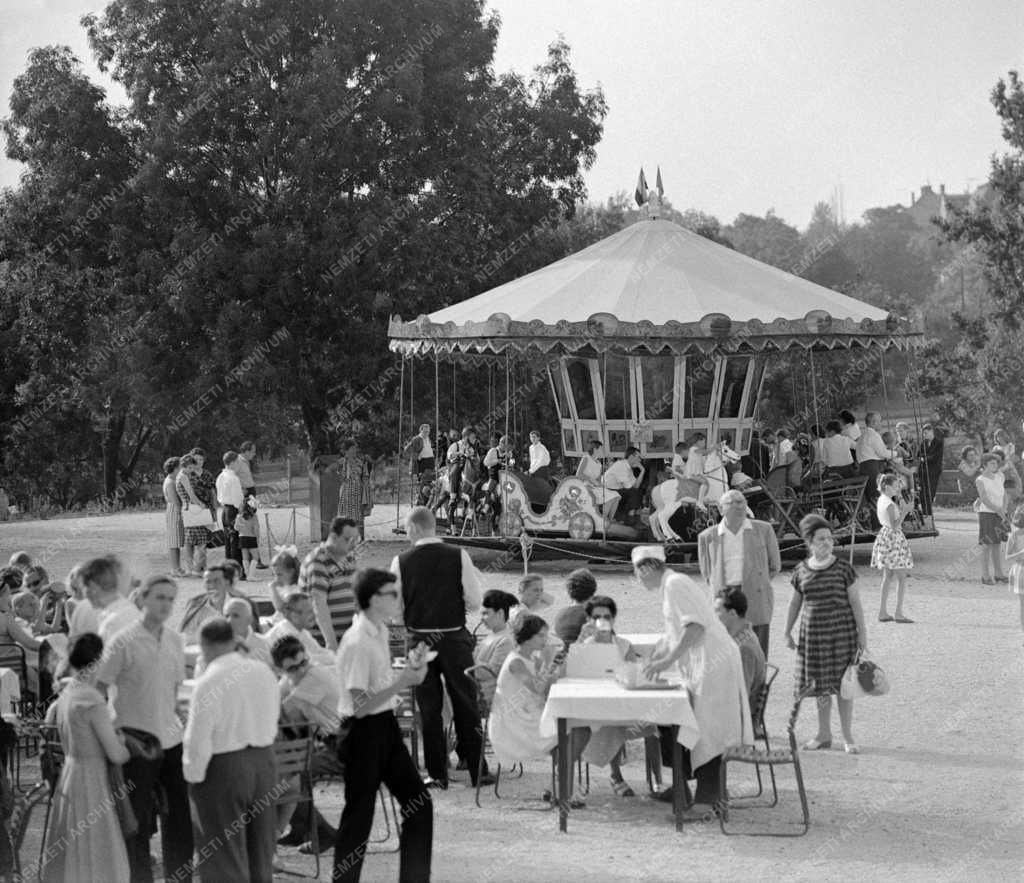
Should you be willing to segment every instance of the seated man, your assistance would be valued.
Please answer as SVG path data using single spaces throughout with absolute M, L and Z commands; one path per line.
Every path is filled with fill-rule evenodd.
M 251 605 L 247 599 L 232 597 L 224 604 L 224 617 L 230 623 L 236 639 L 236 651 L 264 663 L 269 667 L 273 668 L 271 649 L 266 637 L 253 631 L 251 626 L 252 620 Z M 194 677 L 198 678 L 206 668 L 205 658 L 200 657 L 196 664 Z
M 609 518 L 614 518 L 619 511 L 626 517 L 617 520 L 624 521 L 635 517 L 642 504 L 643 492 L 641 488 L 645 474 L 639 450 L 635 447 L 627 447 L 624 458 L 615 462 L 607 469 L 602 478 L 604 487 L 619 494 L 617 505 L 612 507 L 609 513 Z M 635 474 L 635 469 L 639 469 L 639 474 Z
M 192 597 L 188 602 L 178 630 L 183 633 L 186 644 L 197 644 L 200 629 L 207 620 L 224 615 L 224 606 L 229 597 L 243 598 L 252 608 L 253 623 L 258 623 L 258 612 L 245 596 L 235 588 L 237 572 L 232 562 L 207 567 L 203 574 L 204 594 Z
M 509 625 L 509 612 L 517 603 L 515 596 L 500 590 L 488 590 L 484 595 L 482 604 L 481 617 L 484 624 L 490 631 L 489 635 L 478 641 L 473 653 L 474 665 L 485 666 L 489 671 L 480 670 L 476 671 L 476 680 L 485 701 L 489 704 L 493 699 L 497 676 L 506 657 L 515 647 L 515 640 Z
M 725 627 L 739 648 L 745 681 L 752 711 L 757 700 L 758 693 L 764 684 L 766 675 L 766 660 L 764 652 L 759 641 L 746 617 L 748 606 L 747 596 L 740 590 L 718 593 L 715 600 L 715 609 L 719 619 Z
M 311 723 L 317 740 L 312 759 L 312 777 L 314 781 L 330 776 L 342 777 L 343 770 L 337 756 L 336 735 L 340 722 L 337 712 L 340 691 L 332 668 L 312 664 L 300 639 L 291 635 L 281 638 L 272 648 L 273 665 L 282 673 L 279 683 L 281 695 L 281 724 L 296 723 L 302 731 L 302 724 Z M 310 808 L 307 800 L 297 804 L 279 807 L 277 822 L 279 833 L 290 822 L 290 830 L 277 841 L 281 845 L 297 845 L 304 854 L 312 853 L 309 824 Z M 313 813 L 317 828 L 319 852 L 325 852 L 333 847 L 337 832 L 314 807 Z
M 311 597 L 302 591 L 293 591 L 284 597 L 282 612 L 285 618 L 271 629 L 265 637 L 272 650 L 277 642 L 288 636 L 296 637 L 302 644 L 311 660 L 319 665 L 334 666 L 334 654 L 318 643 L 309 631 L 316 621 Z

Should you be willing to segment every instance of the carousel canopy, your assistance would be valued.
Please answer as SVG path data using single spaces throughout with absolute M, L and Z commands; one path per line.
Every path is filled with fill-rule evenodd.
M 614 352 L 633 355 L 707 352 L 724 348 L 732 352 L 779 351 L 795 347 L 825 349 L 871 346 L 905 349 L 921 340 L 921 329 L 880 309 L 751 258 L 709 240 L 670 221 L 649 218 L 638 222 L 591 246 L 539 270 L 412 322 L 393 316 L 389 328 L 392 350 L 408 354 L 586 354 Z

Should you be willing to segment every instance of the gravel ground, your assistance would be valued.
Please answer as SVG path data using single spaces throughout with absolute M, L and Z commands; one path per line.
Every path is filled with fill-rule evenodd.
M 1018 878 L 1024 859 L 1024 704 L 1024 655 L 1017 603 L 1004 586 L 981 587 L 976 548 L 976 523 L 972 513 L 946 511 L 938 514 L 939 537 L 911 543 L 917 563 L 909 588 L 908 612 L 915 625 L 877 624 L 878 576 L 868 568 L 868 549 L 859 549 L 855 558 L 869 629 L 869 648 L 890 675 L 893 690 L 885 698 L 861 700 L 855 707 L 854 731 L 863 753 L 854 757 L 835 750 L 801 755 L 813 824 L 807 836 L 790 840 L 723 836 L 715 825 L 687 825 L 683 835 L 675 835 L 667 807 L 646 797 L 615 798 L 602 771 L 595 769 L 588 808 L 572 813 L 568 835 L 559 835 L 555 813 L 533 811 L 549 774 L 545 763 L 528 764 L 525 777 L 504 782 L 500 801 L 488 792 L 479 811 L 465 782 L 435 796 L 434 880 L 441 881 L 569 880 L 740 880 L 782 877 L 793 880 L 990 880 Z M 95 553 L 117 552 L 141 575 L 164 567 L 162 512 L 0 524 L 0 555 L 24 548 L 43 558 L 52 576 L 63 578 L 72 563 Z M 634 585 L 623 566 L 594 566 L 602 591 L 619 602 L 621 632 L 659 631 L 660 613 L 656 598 Z M 777 580 L 770 660 L 781 668 L 766 717 L 774 738 L 783 738 L 792 688 L 792 658 L 781 637 L 791 589 L 785 572 Z M 735 822 L 781 830 L 800 816 L 792 774 L 780 772 L 780 807 L 734 812 Z M 394 509 L 382 509 L 370 518 L 363 561 L 383 566 L 404 546 L 393 538 Z M 518 572 L 493 568 L 495 556 L 479 555 L 486 588 L 514 588 Z M 396 880 L 396 855 L 368 856 L 363 880 Z M 573 563 L 544 563 L 536 566 L 561 604 L 561 582 Z M 342 800 L 337 786 L 320 789 L 319 802 L 329 819 L 337 818 Z M 644 792 L 642 754 L 633 749 L 625 773 L 639 794 Z M 269 511 L 274 536 L 285 537 L 292 510 Z M 297 870 L 312 873 L 312 861 L 286 849 L 281 855 Z M 814 734 L 813 709 L 806 708 L 797 731 L 802 740 Z M 178 603 L 201 591 L 200 580 L 186 579 Z M 299 549 L 308 547 L 308 519 L 299 512 Z M 741 768 L 730 780 L 740 790 L 747 781 Z M 30 834 L 25 851 L 39 841 Z

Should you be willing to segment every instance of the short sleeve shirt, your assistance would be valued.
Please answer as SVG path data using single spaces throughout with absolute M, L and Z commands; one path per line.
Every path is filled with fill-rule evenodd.
M 395 709 L 400 703 L 399 697 L 395 696 L 380 702 L 375 702 L 363 709 L 356 709 L 353 702 L 351 691 L 377 692 L 390 686 L 396 677 L 392 668 L 387 627 L 374 625 L 365 615 L 359 614 L 341 640 L 336 659 L 336 669 L 340 691 L 338 706 L 338 715 L 343 718 L 353 716 L 357 710 L 372 714 Z
M 352 578 L 356 568 L 355 557 L 349 556 L 340 563 L 332 556 L 324 544 L 320 544 L 306 556 L 300 568 L 298 588 L 312 595 L 325 592 L 335 637 L 338 641 L 351 626 L 356 612 L 356 606 Z M 314 637 L 321 638 L 318 627 L 312 630 Z

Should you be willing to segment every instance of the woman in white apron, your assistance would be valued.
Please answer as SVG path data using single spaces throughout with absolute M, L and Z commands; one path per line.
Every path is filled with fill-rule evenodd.
M 632 557 L 636 579 L 648 590 L 661 590 L 665 632 L 645 668 L 645 675 L 654 676 L 676 665 L 689 692 L 699 730 L 699 742 L 688 752 L 684 752 L 684 769 L 698 781 L 694 807 L 698 813 L 709 811 L 718 800 L 720 787 L 721 756 L 727 747 L 753 743 L 752 723 L 739 648 L 715 615 L 709 590 L 686 576 L 666 567 L 664 549 L 658 545 L 633 548 Z M 663 732 L 663 761 L 672 744 L 666 745 Z M 660 799 L 671 800 L 671 791 L 658 795 Z

